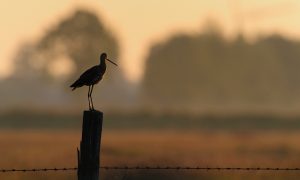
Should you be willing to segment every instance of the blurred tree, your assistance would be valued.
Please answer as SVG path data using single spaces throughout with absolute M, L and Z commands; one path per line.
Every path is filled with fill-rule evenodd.
M 36 63 L 32 63 L 33 55 L 35 53 L 36 49 L 35 44 L 31 43 L 23 43 L 20 47 L 15 57 L 14 56 L 15 68 L 15 72 L 13 75 L 14 78 L 30 79 L 34 79 L 41 76 L 39 68 L 40 69 L 42 66 L 43 61 L 33 61 Z
M 118 47 L 117 42 L 113 36 L 104 27 L 95 14 L 82 10 L 78 10 L 74 15 L 58 24 L 58 26 L 47 33 L 40 41 L 37 46 L 39 51 L 46 53 L 50 62 L 53 56 L 57 56 L 62 54 L 66 54 L 68 56 L 74 61 L 76 70 L 72 75 L 81 73 L 93 64 L 98 63 L 97 61 L 101 52 L 107 52 L 109 56 L 113 59 L 117 59 L 118 53 Z
M 300 65 L 300 43 L 297 41 L 292 41 L 279 36 L 272 36 L 258 39 L 255 43 L 248 43 L 241 35 L 231 42 L 224 40 L 218 31 L 209 30 L 209 32 L 192 36 L 186 35 L 176 35 L 163 44 L 157 44 L 152 47 L 146 62 L 146 67 L 144 79 L 142 85 L 142 95 L 144 103 L 151 107 L 177 109 L 193 109 L 200 110 L 205 107 L 222 109 L 230 107 L 238 108 L 273 107 L 283 107 L 289 105 L 297 105 L 300 99 L 297 97 L 300 92 L 300 72 L 297 70 Z
M 37 106 L 41 107 L 40 104 L 44 105 L 48 102 L 58 108 L 76 99 L 77 105 L 81 105 L 87 101 L 86 95 L 87 91 L 78 90 L 73 93 L 69 93 L 70 90 L 69 85 L 80 76 L 80 74 L 90 67 L 100 63 L 99 58 L 101 52 L 106 52 L 111 60 L 118 62 L 118 57 L 119 47 L 116 39 L 102 23 L 96 14 L 85 10 L 77 10 L 70 16 L 58 22 L 58 24 L 49 29 L 36 43 L 24 43 L 17 52 L 14 60 L 15 64 L 15 74 L 2 84 L 11 84 L 2 91 L 9 92 L 7 97 L 15 97 L 11 99 L 19 99 L 23 104 L 28 104 L 28 100 L 32 104 L 36 101 Z M 127 81 L 123 78 L 121 69 L 119 69 L 110 74 L 101 82 L 101 88 L 95 88 L 94 97 L 101 96 L 101 103 L 118 105 L 123 100 L 119 97 L 127 93 L 128 87 Z M 25 99 L 21 92 L 24 88 L 28 93 Z M 35 99 L 38 93 L 40 99 Z M 72 94 L 75 98 L 68 98 Z M 96 93 L 101 89 L 101 93 Z M 14 89 L 14 91 L 8 90 L 9 89 Z M 19 87 L 22 83 L 22 88 Z
M 53 64 L 55 60 L 59 59 L 60 60 L 64 59 L 67 62 L 71 60 L 68 64 L 69 67 L 63 67 L 67 69 L 71 67 L 74 71 L 69 71 L 68 77 L 74 80 L 74 75 L 78 75 L 92 65 L 98 62 L 99 56 L 101 52 L 107 52 L 112 59 L 117 59 L 118 53 L 118 45 L 116 39 L 108 31 L 99 20 L 99 18 L 94 14 L 90 12 L 82 10 L 78 10 L 70 17 L 60 22 L 58 25 L 47 32 L 36 45 L 36 54 L 41 58 L 35 58 L 35 61 L 43 61 L 42 69 L 46 77 L 53 78 L 53 68 L 56 68 Z M 41 63 L 32 61 L 32 64 Z M 60 66 L 66 66 L 62 62 Z

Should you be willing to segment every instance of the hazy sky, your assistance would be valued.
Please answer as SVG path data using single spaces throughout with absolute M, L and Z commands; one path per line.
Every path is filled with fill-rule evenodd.
M 133 81 L 139 80 L 142 76 L 144 60 L 152 43 L 162 41 L 166 39 L 176 32 L 196 33 L 200 32 L 207 20 L 213 20 L 218 23 L 227 37 L 233 37 L 240 30 L 250 39 L 258 35 L 274 33 L 280 33 L 291 38 L 300 38 L 300 0 L 208 0 L 153 0 L 149 1 L 137 0 L 118 1 L 114 0 L 63 0 L 57 1 L 43 0 L 28 0 L 24 1 L 16 0 L 10 0 L 1 2 L 0 11 L 1 32 L 0 37 L 0 76 L 4 77 L 12 72 L 13 68 L 11 61 L 14 54 L 22 42 L 27 41 L 33 41 L 42 36 L 45 30 L 59 22 L 61 18 L 69 15 L 78 7 L 85 7 L 90 9 L 97 13 L 102 19 L 106 25 L 117 37 L 120 41 L 121 49 L 121 66 L 125 71 L 128 78 Z

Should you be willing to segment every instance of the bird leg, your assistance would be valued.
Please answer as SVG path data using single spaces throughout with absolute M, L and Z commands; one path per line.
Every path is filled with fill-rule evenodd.
M 91 101 L 92 110 L 94 110 L 93 102 L 92 97 L 92 93 L 94 85 L 92 85 L 90 93 L 90 97 Z
M 91 89 L 89 85 L 88 95 L 89 109 L 90 110 L 91 110 L 90 99 L 90 89 Z

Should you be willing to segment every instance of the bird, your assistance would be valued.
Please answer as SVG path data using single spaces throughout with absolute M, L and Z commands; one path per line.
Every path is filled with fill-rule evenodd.
M 106 60 L 115 65 L 115 66 L 119 66 L 116 63 L 108 59 L 106 53 L 102 53 L 100 56 L 100 63 L 97 65 L 90 68 L 83 73 L 82 74 L 74 83 L 70 85 L 73 91 L 77 88 L 84 86 L 84 85 L 89 87 L 88 93 L 89 109 L 90 110 L 95 110 L 93 105 L 92 94 L 94 85 L 100 82 L 106 70 Z

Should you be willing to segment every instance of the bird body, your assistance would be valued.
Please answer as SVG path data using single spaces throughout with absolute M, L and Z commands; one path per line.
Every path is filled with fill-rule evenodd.
M 70 87 L 74 90 L 85 85 L 85 86 L 89 86 L 88 96 L 89 104 L 89 108 L 90 110 L 94 110 L 93 104 L 92 97 L 93 86 L 101 81 L 105 72 L 106 72 L 106 60 L 117 66 L 117 64 L 108 59 L 106 53 L 102 53 L 100 57 L 100 64 L 92 67 L 84 72 Z
M 94 66 L 91 68 L 85 71 L 79 78 L 79 79 L 74 82 L 70 87 L 74 88 L 71 90 L 75 90 L 76 88 L 84 86 L 84 85 L 89 86 L 99 83 L 101 81 L 104 74 L 106 70 L 106 65 L 105 61 L 103 62 L 102 62 L 98 65 Z

